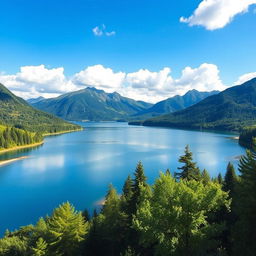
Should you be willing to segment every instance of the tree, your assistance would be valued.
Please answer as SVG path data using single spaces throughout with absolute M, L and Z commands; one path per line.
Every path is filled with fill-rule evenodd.
M 188 144 L 185 148 L 185 154 L 179 158 L 179 162 L 182 163 L 184 163 L 184 166 L 177 168 L 182 171 L 180 172 L 175 172 L 175 178 L 179 180 L 181 179 L 194 180 L 200 180 L 200 171 L 195 162 L 193 162 L 193 155 L 189 148 Z
M 217 179 L 218 182 L 221 186 L 223 183 L 223 179 L 221 173 L 219 173 Z
M 232 198 L 234 197 L 235 189 L 236 186 L 238 181 L 238 178 L 235 171 L 233 164 L 232 165 L 229 161 L 226 172 L 224 179 L 223 186 L 223 190 L 229 193 L 230 198 Z
M 220 207 L 224 206 L 228 207 L 227 193 L 221 190 L 220 184 L 210 182 L 206 185 L 203 185 L 202 182 L 193 180 L 182 180 L 178 183 L 169 175 L 161 174 L 153 186 L 152 197 L 146 199 L 141 203 L 133 222 L 135 228 L 140 231 L 141 235 L 140 242 L 146 246 L 153 244 L 156 251 L 155 255 L 206 255 L 215 248 L 218 248 L 218 242 L 213 238 L 223 229 L 223 224 L 207 223 L 208 213 L 217 211 Z
M 78 250 L 88 231 L 88 223 L 85 222 L 81 212 L 76 212 L 73 206 L 68 202 L 61 205 L 55 209 L 51 217 L 47 221 L 49 232 L 51 237 L 49 245 L 49 249 L 57 255 L 61 255 L 68 256 L 76 255 L 77 250 Z
M 137 209 L 137 205 L 139 204 L 140 200 L 141 193 L 141 189 L 142 187 L 146 187 L 147 185 L 146 181 L 147 179 L 144 173 L 144 168 L 141 161 L 137 165 L 134 175 L 135 177 L 133 181 L 132 190 L 131 206 L 130 204 L 132 214 L 135 214 Z
M 36 246 L 32 248 L 33 256 L 42 256 L 47 255 L 47 243 L 43 240 L 44 239 L 40 237 L 36 243 Z
M 256 247 L 256 231 L 255 233 L 256 227 L 256 153 L 247 150 L 246 155 L 241 157 L 238 170 L 239 170 L 240 174 L 239 182 L 237 184 L 237 192 L 235 198 L 235 213 L 238 217 L 238 220 L 235 226 L 234 237 L 234 249 L 233 251 L 234 255 L 246 255 L 250 256 L 255 255 Z
M 208 184 L 211 180 L 210 176 L 207 170 L 205 168 L 202 172 L 201 177 L 201 179 L 204 185 Z

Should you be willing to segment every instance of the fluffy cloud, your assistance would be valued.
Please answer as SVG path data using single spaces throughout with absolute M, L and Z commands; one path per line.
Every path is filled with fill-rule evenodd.
M 106 91 L 111 90 L 117 89 L 122 86 L 122 84 L 125 78 L 125 73 L 122 72 L 114 73 L 112 69 L 103 67 L 102 65 L 97 65 L 88 67 L 84 70 L 79 72 L 80 73 L 75 74 L 74 78 L 72 79 L 73 83 L 77 85 L 90 86 L 96 87 L 100 89 L 105 89 Z
M 236 82 L 235 81 L 234 85 L 239 85 L 244 83 L 254 78 L 256 78 L 256 72 L 253 72 L 245 74 L 241 76 L 240 76 Z
M 219 75 L 219 69 L 215 64 L 204 63 L 197 67 L 184 67 L 179 78 L 174 78 L 171 74 L 171 69 L 166 67 L 156 73 L 146 69 L 141 69 L 133 73 L 116 72 L 101 65 L 90 66 L 68 78 L 64 75 L 64 67 L 47 69 L 44 65 L 36 66 L 27 66 L 21 67 L 19 72 L 15 74 L 0 74 L 0 83 L 4 84 L 16 94 L 24 98 L 31 98 L 40 96 L 49 97 L 54 97 L 64 93 L 78 90 L 87 87 L 94 87 L 105 90 L 107 92 L 118 92 L 123 96 L 151 102 L 155 102 L 177 95 L 183 95 L 189 90 L 195 89 L 201 91 L 223 90 L 227 88 L 223 83 Z M 239 79 L 235 84 L 239 84 L 256 76 L 256 72 L 243 75 Z
M 216 65 L 204 63 L 197 68 L 186 67 L 182 72 L 181 78 L 175 79 L 171 75 L 171 69 L 167 67 L 164 68 L 158 72 L 152 72 L 146 69 L 142 69 L 136 72 L 128 73 L 119 72 L 115 73 L 112 69 L 103 67 L 102 65 L 91 66 L 80 72 L 75 75 L 72 80 L 73 83 L 80 86 L 95 86 L 96 88 L 103 89 L 108 92 L 116 91 L 117 92 L 124 96 L 140 100 L 155 102 L 179 94 L 183 94 L 192 89 L 196 89 L 201 91 L 222 90 L 226 88 L 223 84 L 219 76 L 219 71 Z
M 103 23 L 101 26 L 97 26 L 92 29 L 92 31 L 95 36 L 99 36 L 99 37 L 104 35 L 110 37 L 108 36 L 113 36 L 117 33 L 115 31 L 111 31 L 111 32 L 106 31 L 106 27 Z
M 191 26 L 197 25 L 204 26 L 208 30 L 213 30 L 222 28 L 232 21 L 233 18 L 238 14 L 247 12 L 250 5 L 256 4 L 256 0 L 203 0 L 191 16 L 187 18 L 181 17 L 179 22 L 184 22 L 189 24 Z
M 20 68 L 20 72 L 14 75 L 6 75 L 4 74 L 0 75 L 0 82 L 6 86 L 16 94 L 22 97 L 28 98 L 29 97 L 36 97 L 41 95 L 47 97 L 61 94 L 62 93 L 69 92 L 77 89 L 77 87 L 69 80 L 65 77 L 64 72 L 64 68 L 60 67 L 60 68 L 47 69 L 43 64 L 38 66 L 25 66 Z

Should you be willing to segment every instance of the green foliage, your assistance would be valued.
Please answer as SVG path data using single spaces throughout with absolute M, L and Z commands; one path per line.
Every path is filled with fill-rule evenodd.
M 51 243 L 50 244 L 50 250 L 56 254 L 54 255 L 61 255 L 70 256 L 75 254 L 79 248 L 81 243 L 84 239 L 87 232 L 88 226 L 85 222 L 82 216 L 81 212 L 76 212 L 74 208 L 71 204 L 67 202 L 55 209 L 52 215 L 48 220 L 48 228 L 49 230 Z
M 180 172 L 176 172 L 175 175 L 176 179 L 196 180 L 200 180 L 201 177 L 199 168 L 197 167 L 195 162 L 193 162 L 193 155 L 189 148 L 188 144 L 185 148 L 185 154 L 179 158 L 179 162 L 184 164 L 184 166 L 177 168 L 182 171 Z
M 42 142 L 43 138 L 43 136 L 39 133 L 34 133 L 30 132 L 20 129 L 12 127 L 6 127 L 0 131 L 0 149 L 7 149 L 13 147 L 27 145 L 34 143 Z
M 208 184 L 211 180 L 210 176 L 207 170 L 204 169 L 202 172 L 201 177 L 201 179 L 204 185 Z
M 25 226 L 14 232 L 6 231 L 5 236 L 0 241 L 0 256 L 34 256 L 38 255 L 55 256 L 85 255 L 90 256 L 142 255 L 179 256 L 187 255 L 196 256 L 211 256 L 215 255 L 226 256 L 234 256 L 239 255 L 254 256 L 256 249 L 255 245 L 256 233 L 256 153 L 248 151 L 241 159 L 239 169 L 241 175 L 237 178 L 233 165 L 229 163 L 227 169 L 224 180 L 219 176 L 211 181 L 208 173 L 205 169 L 197 180 L 192 176 L 180 178 L 178 183 L 168 169 L 165 174 L 161 173 L 159 177 L 152 186 L 147 185 L 143 166 L 141 162 L 137 164 L 133 180 L 129 175 L 124 184 L 122 193 L 120 197 L 114 187 L 110 184 L 102 209 L 98 214 L 96 209 L 90 219 L 88 210 L 83 213 L 75 211 L 74 207 L 68 203 L 64 203 L 54 210 L 51 216 L 45 218 L 40 218 L 36 225 Z M 187 146 L 185 155 L 180 158 L 184 164 L 182 171 L 187 170 L 186 174 L 197 168 L 192 158 L 192 154 Z M 10 136 L 16 140 L 13 130 Z M 4 137 L 9 138 L 7 132 Z M 0 131 L 4 130 L 0 126 Z
M 204 186 L 200 181 L 190 180 L 182 180 L 178 183 L 169 175 L 161 174 L 153 186 L 153 190 L 152 197 L 142 202 L 134 220 L 134 225 L 142 234 L 141 242 L 146 245 L 154 243 L 158 255 L 205 255 L 207 251 L 217 246 L 214 240 L 214 236 L 223 228 L 222 225 L 212 224 L 207 223 L 207 213 L 218 210 L 223 205 L 228 206 L 227 194 L 221 190 L 219 185 L 211 182 Z
M 39 237 L 38 241 L 36 242 L 36 246 L 32 248 L 33 255 L 38 256 L 42 256 L 47 255 L 47 243 L 42 239 L 44 238 Z
M 16 96 L 12 93 L 5 87 L 0 83 L 0 123 L 6 126 L 10 126 L 21 129 L 26 130 L 30 132 L 37 132 L 41 134 L 50 133 L 80 129 L 80 127 L 76 125 L 66 122 L 52 115 L 38 110 L 32 107 L 26 102 L 22 99 Z M 6 145 L 8 147 L 8 141 Z M 26 142 L 23 143 L 27 144 Z
M 248 148 L 249 149 L 253 149 L 254 144 L 255 145 L 254 141 L 256 136 L 256 129 L 255 124 L 254 126 L 246 127 L 244 127 L 240 133 L 239 140 L 239 144 L 243 146 Z
M 234 233 L 234 237 L 235 241 L 234 246 L 234 255 L 246 255 L 250 256 L 255 255 L 256 247 L 256 231 L 255 233 L 256 227 L 256 153 L 249 151 L 247 151 L 245 156 L 240 159 L 239 170 L 241 174 L 237 186 L 237 198 L 235 202 L 235 212 L 238 216 L 238 220 L 235 226 Z

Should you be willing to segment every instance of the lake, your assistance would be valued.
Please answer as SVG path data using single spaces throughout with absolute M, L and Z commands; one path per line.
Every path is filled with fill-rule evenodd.
M 82 131 L 55 136 L 46 137 L 44 145 L 37 148 L 23 150 L 16 152 L 0 155 L 0 160 L 23 156 L 29 157 L 0 167 L 0 191 L 1 197 L 0 202 L 1 206 L 0 215 L 0 229 L 1 235 L 7 228 L 12 230 L 21 226 L 36 222 L 40 216 L 51 214 L 53 208 L 66 201 L 70 201 L 77 209 L 82 210 L 86 208 L 93 210 L 103 198 L 108 188 L 108 184 L 112 183 L 120 193 L 126 176 L 134 172 L 137 162 L 142 160 L 149 183 L 153 183 L 158 175 L 160 170 L 164 171 L 168 168 L 173 172 L 177 170 L 179 156 L 183 154 L 185 147 L 188 143 L 194 154 L 194 158 L 200 168 L 208 170 L 212 176 L 216 176 L 220 173 L 224 174 L 229 161 L 237 166 L 239 157 L 246 151 L 238 145 L 237 141 L 232 139 L 233 134 L 226 134 L 159 128 L 135 126 L 130 126 L 126 123 L 109 122 L 87 123 L 78 123 L 86 128 Z

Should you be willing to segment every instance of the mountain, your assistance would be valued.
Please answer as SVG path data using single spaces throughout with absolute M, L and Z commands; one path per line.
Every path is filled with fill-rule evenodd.
M 252 125 L 256 123 L 256 78 L 255 78 L 241 85 L 231 87 L 220 93 L 209 97 L 194 105 L 186 109 L 169 114 L 146 120 L 140 123 L 146 126 L 161 126 L 181 128 L 196 129 L 204 128 L 202 129 L 229 130 L 227 131 L 235 130 L 239 130 L 244 127 Z M 130 124 L 139 124 L 135 122 Z
M 28 99 L 27 102 L 31 105 L 36 103 L 40 101 L 46 99 L 44 97 L 40 96 L 40 97 Z
M 12 93 L 5 87 L 0 83 L 0 123 L 4 125 L 12 126 L 34 132 L 49 133 L 72 130 L 80 128 L 79 126 L 69 123 L 56 117 L 52 115 L 38 110 L 32 107 L 24 100 L 16 96 Z
M 132 118 L 137 119 L 145 119 L 165 114 L 173 112 L 184 109 L 190 106 L 195 104 L 209 96 L 219 93 L 219 91 L 204 92 L 200 92 L 196 90 L 191 90 L 186 93 L 186 94 L 182 96 L 178 95 L 175 96 L 159 102 L 155 104 L 151 107 L 136 114 L 132 116 Z
M 78 91 L 65 94 L 58 97 L 49 99 L 41 100 L 36 103 L 31 104 L 38 109 L 54 114 L 58 116 L 67 120 L 89 120 L 93 121 L 114 120 L 127 119 L 131 115 L 144 110 L 152 106 L 152 104 L 141 101 L 136 101 L 122 96 L 116 92 L 112 93 L 106 93 L 105 91 L 94 88 L 87 87 L 87 88 Z

